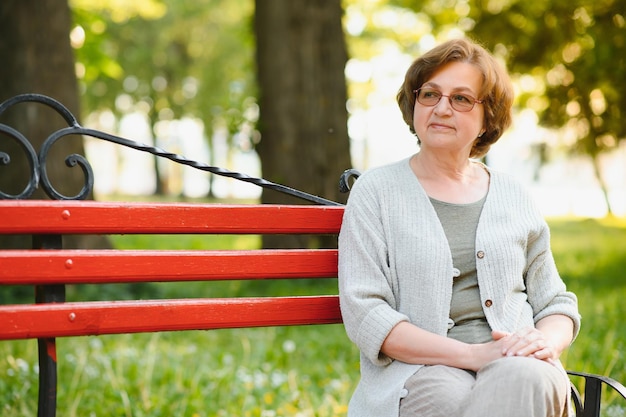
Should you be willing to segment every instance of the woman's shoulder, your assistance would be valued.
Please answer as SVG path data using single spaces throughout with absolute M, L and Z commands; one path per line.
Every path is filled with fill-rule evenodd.
M 487 166 L 485 166 L 489 173 L 491 180 L 492 184 L 499 188 L 503 191 L 508 191 L 514 193 L 518 193 L 527 194 L 528 190 L 526 186 L 517 178 L 511 174 L 506 172 L 495 170 Z
M 407 177 L 407 173 L 410 173 L 409 158 L 404 158 L 404 159 L 368 169 L 361 174 L 355 184 L 363 185 L 382 185 L 402 181 L 402 179 Z
M 415 192 L 411 190 L 415 188 L 411 182 L 417 182 L 409 166 L 408 158 L 376 167 L 371 168 L 363 172 L 357 179 L 352 186 L 348 200 L 348 206 L 355 205 L 373 207 L 384 205 L 401 200 L 403 194 Z
M 505 172 L 495 170 L 488 168 L 491 179 L 490 193 L 492 200 L 497 201 L 503 205 L 515 207 L 521 210 L 527 210 L 532 209 L 537 211 L 537 204 L 529 187 L 513 175 Z

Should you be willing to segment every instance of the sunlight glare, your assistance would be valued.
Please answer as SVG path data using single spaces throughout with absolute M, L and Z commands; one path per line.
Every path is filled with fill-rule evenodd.
M 74 49 L 78 49 L 82 47 L 84 44 L 86 37 L 86 35 L 85 31 L 83 27 L 79 25 L 77 25 L 71 30 L 70 35 L 70 41 L 71 45 Z

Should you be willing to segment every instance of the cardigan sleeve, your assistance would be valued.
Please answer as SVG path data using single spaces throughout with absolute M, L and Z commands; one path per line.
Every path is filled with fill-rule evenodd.
M 476 262 L 482 302 L 490 304 L 482 308 L 493 329 L 513 332 L 525 326 L 530 326 L 547 316 L 558 314 L 570 317 L 574 325 L 574 338 L 581 327 L 576 295 L 568 291 L 558 272 L 550 247 L 550 233 L 549 228 L 542 214 L 528 190 L 507 174 L 492 172 L 492 181 L 477 230 L 477 250 L 484 255 Z
M 547 223 L 542 220 L 538 231 L 530 236 L 528 243 L 527 254 L 526 283 L 528 298 L 533 310 L 535 323 L 548 316 L 558 314 L 570 317 L 574 324 L 573 339 L 579 332 L 581 319 L 578 311 L 576 295 L 567 289 L 558 272 L 550 247 L 550 232 Z
M 345 212 L 339 239 L 339 291 L 342 314 L 346 331 L 351 340 L 358 346 L 362 354 L 374 364 L 380 366 L 388 365 L 392 360 L 380 352 L 381 346 L 392 328 L 402 321 L 407 321 L 409 317 L 396 311 L 396 301 L 388 278 L 390 275 L 387 248 L 379 201 L 367 187 L 367 176 L 362 176 L 354 185 Z

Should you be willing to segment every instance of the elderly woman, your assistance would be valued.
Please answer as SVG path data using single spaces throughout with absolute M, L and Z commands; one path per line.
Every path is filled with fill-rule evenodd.
M 412 63 L 397 97 L 404 119 L 418 139 L 419 152 L 399 162 L 369 170 L 356 180 L 347 205 L 339 241 L 339 290 L 346 333 L 361 351 L 361 379 L 349 404 L 349 417 L 423 417 L 480 416 L 535 417 L 560 416 L 568 414 L 569 381 L 558 358 L 577 335 L 580 323 L 575 294 L 567 291 L 553 260 L 548 226 L 527 192 L 511 177 L 494 171 L 478 161 L 510 126 L 513 91 L 508 75 L 485 49 L 471 41 L 460 39 L 442 43 Z

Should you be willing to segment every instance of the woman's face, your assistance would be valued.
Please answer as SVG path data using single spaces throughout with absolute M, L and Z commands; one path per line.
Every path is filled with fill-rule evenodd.
M 429 150 L 458 153 L 468 156 L 477 137 L 484 132 L 484 113 L 483 104 L 475 103 L 472 109 L 466 112 L 455 110 L 452 106 L 448 96 L 452 96 L 452 101 L 464 101 L 463 97 L 479 100 L 478 94 L 482 86 L 483 75 L 476 66 L 463 62 L 452 62 L 445 65 L 435 72 L 432 77 L 423 84 L 420 89 L 429 89 L 425 97 L 431 97 L 438 94 L 443 95 L 437 104 L 433 106 L 424 105 L 416 100 L 414 111 L 414 129 L 421 143 L 421 150 Z

